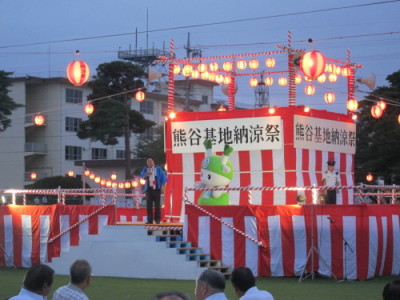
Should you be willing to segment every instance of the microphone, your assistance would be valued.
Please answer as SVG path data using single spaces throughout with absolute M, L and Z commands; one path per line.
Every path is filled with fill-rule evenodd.
M 335 220 L 334 220 L 328 216 L 327 215 L 327 219 L 330 220 L 331 223 L 335 223 Z

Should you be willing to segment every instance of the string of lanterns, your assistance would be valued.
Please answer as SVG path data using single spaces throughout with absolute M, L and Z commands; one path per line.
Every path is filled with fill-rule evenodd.
M 130 180 L 121 181 L 117 182 L 117 175 L 115 172 L 111 173 L 110 178 L 111 179 L 107 179 L 103 177 L 96 174 L 88 169 L 85 169 L 83 173 L 84 176 L 92 180 L 96 183 L 102 186 L 112 188 L 127 189 L 140 187 L 138 186 L 143 185 L 147 182 L 144 179 L 138 178 Z

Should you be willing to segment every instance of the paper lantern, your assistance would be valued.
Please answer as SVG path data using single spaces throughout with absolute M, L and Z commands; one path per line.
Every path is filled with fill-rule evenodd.
M 124 188 L 124 184 L 125 183 L 122 182 L 118 183 L 118 187 L 119 189 L 123 189 Z
M 140 179 L 140 183 L 141 185 L 145 185 L 146 184 L 146 180 L 144 179 Z
M 138 91 L 137 93 L 136 91 L 135 97 L 136 101 L 141 102 L 145 99 L 145 93 L 142 91 Z
M 256 87 L 258 84 L 258 79 L 256 78 L 251 78 L 249 82 L 250 86 L 252 87 Z
M 304 79 L 305 81 L 310 83 L 313 82 L 313 79 L 310 78 L 306 76 L 304 76 Z
M 281 77 L 278 79 L 278 83 L 281 87 L 282 85 L 282 87 L 287 85 L 287 78 L 285 77 Z
M 124 183 L 124 187 L 127 189 L 131 188 L 131 183 L 127 181 L 127 182 Z
M 84 175 L 88 177 L 89 175 L 90 177 L 90 172 L 91 174 L 90 170 L 86 170 L 88 169 L 84 170 Z
M 340 66 L 336 66 L 335 70 L 335 74 L 338 75 L 342 74 L 341 73 L 342 69 Z
M 84 107 L 84 112 L 88 115 L 92 114 L 94 112 L 94 108 L 93 104 L 89 103 L 87 103 Z
M 251 59 L 249 62 L 249 67 L 252 69 L 257 69 L 259 66 L 259 61 L 256 59 Z
M 37 173 L 36 172 L 32 172 L 31 174 L 30 172 L 30 179 L 33 180 L 37 179 Z
M 89 67 L 88 66 L 85 62 L 78 60 L 77 60 L 70 63 L 67 68 L 67 76 L 69 81 L 75 86 L 81 86 L 85 83 L 86 83 L 89 77 L 90 73 Z
M 305 88 L 305 94 L 309 96 L 314 95 L 315 93 L 315 87 L 312 85 L 306 85 Z
M 381 100 L 382 101 L 378 101 L 377 104 L 382 110 L 382 111 L 385 110 L 387 105 L 385 101 Z
M 371 115 L 375 118 L 380 118 L 382 115 L 383 111 L 379 105 L 375 105 L 371 107 Z
M 95 174 L 94 173 L 90 173 L 89 178 L 93 180 L 94 178 L 95 180 Z
M 208 67 L 207 66 L 205 63 L 200 63 L 197 67 L 198 71 L 201 73 L 206 72 Z
M 209 78 L 209 73 L 207 71 L 203 71 L 205 72 L 201 73 L 201 78 L 204 80 L 208 80 Z
M 193 69 L 191 76 L 193 79 L 198 79 L 200 77 L 200 73 L 197 69 Z
M 219 84 L 221 84 L 224 80 L 224 76 L 220 74 L 217 74 L 215 78 L 215 81 Z
M 274 58 L 270 57 L 269 57 L 265 60 L 265 64 L 267 68 L 273 68 L 275 66 L 276 62 Z
M 317 76 L 317 81 L 320 83 L 324 83 L 326 80 L 326 76 L 327 75 L 324 74 L 320 75 L 318 78 Z
M 353 112 L 357 110 L 358 106 L 358 104 L 357 100 L 351 99 L 352 100 L 348 100 L 346 105 L 348 110 L 349 111 Z
M 233 64 L 231 62 L 227 61 L 223 63 L 223 70 L 227 71 L 228 72 L 232 71 L 233 69 Z
M 74 171 L 72 170 L 70 170 L 67 172 L 67 176 L 72 177 L 74 176 Z
M 181 69 L 182 68 L 178 65 L 176 63 L 173 67 L 173 72 L 176 76 L 177 75 L 180 73 Z
M 243 60 L 239 60 L 237 63 L 237 67 L 239 70 L 243 70 L 246 69 L 247 65 L 247 62 L 246 61 L 242 59 Z
M 302 76 L 300 75 L 296 75 L 295 78 L 295 84 L 300 84 L 302 81 Z
M 372 174 L 371 175 L 370 173 L 366 175 L 366 179 L 368 182 L 372 182 L 374 178 Z
M 117 175 L 114 171 L 114 173 L 112 173 L 110 177 L 112 181 L 113 179 L 115 181 L 117 179 Z
M 351 75 L 350 74 L 351 71 L 349 67 L 343 67 L 341 73 L 343 77 L 347 77 Z
M 271 86 L 273 85 L 273 81 L 274 81 L 272 77 L 269 76 L 265 78 L 264 82 L 266 86 Z
M 214 72 L 218 71 L 218 69 L 219 67 L 217 62 L 213 62 L 211 63 L 210 63 L 209 67 L 210 71 Z
M 101 179 L 100 184 L 101 186 L 105 186 L 106 184 L 106 180 L 105 179 Z
M 182 75 L 186 77 L 187 77 L 191 76 L 193 69 L 192 65 L 185 65 L 182 70 Z
M 332 92 L 327 92 L 326 94 L 325 92 L 324 99 L 327 104 L 331 104 L 335 102 L 335 98 L 336 98 L 334 93 Z
M 322 74 L 325 70 L 325 65 L 326 63 L 325 58 L 320 52 L 316 51 L 310 51 L 303 54 L 300 60 L 300 68 L 304 75 L 312 79 L 315 79 Z
M 232 78 L 229 76 L 224 76 L 223 84 L 224 83 L 226 85 L 228 85 L 232 82 Z
M 400 113 L 398 116 L 398 120 L 397 118 L 399 125 L 400 123 Z
M 45 120 L 44 116 L 39 114 L 40 115 L 36 115 L 34 119 L 34 124 L 38 126 L 40 126 L 44 125 L 45 121 Z
M 112 186 L 112 182 L 108 180 L 106 182 L 106 187 L 111 187 Z
M 216 74 L 211 72 L 210 71 L 208 78 L 210 81 L 215 81 L 216 79 Z
M 330 75 L 329 73 L 328 80 L 333 83 L 337 81 L 337 75 L 332 73 Z
M 97 183 L 100 183 L 101 179 L 99 176 L 96 176 L 94 180 L 96 184 Z
M 138 187 L 139 184 L 138 181 L 134 180 L 133 182 L 132 180 L 132 187 L 134 188 Z

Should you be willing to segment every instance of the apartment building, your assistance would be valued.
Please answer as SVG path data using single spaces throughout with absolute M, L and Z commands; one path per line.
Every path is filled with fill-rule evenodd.
M 124 144 L 121 137 L 120 143 L 114 146 L 107 146 L 99 142 L 79 139 L 76 135 L 80 122 L 88 118 L 84 111 L 87 97 L 92 91 L 87 86 L 79 87 L 72 86 L 66 78 L 42 78 L 26 76 L 28 77 L 13 78 L 13 85 L 10 89 L 10 96 L 17 103 L 25 105 L 12 113 L 12 125 L 4 132 L 0 132 L 0 160 L 2 164 L 0 170 L 0 189 L 21 188 L 25 185 L 33 182 L 32 173 L 38 174 L 35 180 L 52 176 L 63 175 L 72 170 L 78 176 L 82 175 L 82 163 L 91 168 L 95 168 L 98 175 L 108 177 L 111 170 L 116 171 L 119 178 L 124 178 Z M 213 88 L 218 84 L 202 80 L 177 80 L 175 84 L 175 110 L 204 111 L 214 109 L 220 105 L 213 102 Z M 167 86 L 166 82 L 161 82 L 148 89 L 144 102 L 131 101 L 131 108 L 140 112 L 148 119 L 160 124 L 164 122 L 167 109 Z M 34 118 L 39 114 L 44 116 L 45 123 L 41 126 L 34 125 Z M 137 142 L 138 135 L 133 134 L 131 140 L 132 150 Z M 151 136 L 151 130 L 145 134 Z

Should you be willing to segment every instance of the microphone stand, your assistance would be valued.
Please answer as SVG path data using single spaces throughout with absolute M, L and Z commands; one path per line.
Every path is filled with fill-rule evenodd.
M 343 280 L 346 281 L 347 281 L 347 274 L 346 263 L 347 259 L 346 252 L 347 246 L 351 252 L 352 253 L 354 253 L 353 249 L 350 246 L 344 236 L 343 232 L 340 231 L 335 222 L 331 217 L 327 216 L 327 218 L 333 226 L 337 232 L 341 237 L 343 241 L 344 253 L 344 276 Z

